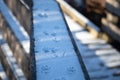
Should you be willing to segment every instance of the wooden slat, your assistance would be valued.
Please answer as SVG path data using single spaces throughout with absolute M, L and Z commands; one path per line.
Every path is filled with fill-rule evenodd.
M 112 23 L 117 25 L 119 22 L 119 17 L 114 15 L 111 13 L 107 11 L 104 13 L 106 13 L 106 17 L 107 21 L 111 22 Z
M 0 43 L 1 41 L 0 48 L 0 53 L 1 51 L 0 55 L 0 59 L 2 63 L 4 66 L 5 72 L 6 70 L 7 76 L 10 78 L 8 79 L 17 80 L 26 80 L 25 76 L 23 72 L 20 68 L 18 64 L 17 63 L 16 59 L 15 59 L 11 50 L 6 42 L 3 38 L 2 34 L 0 34 Z
M 1 0 L 0 3 L 0 10 L 2 13 L 3 17 L 5 20 L 3 25 L 2 26 L 2 30 L 4 37 L 10 46 L 10 47 L 13 51 L 14 55 L 17 60 L 17 61 L 22 69 L 23 69 L 24 72 L 28 79 L 29 75 L 29 38 L 27 34 L 21 25 L 17 21 L 10 11 L 4 3 L 3 0 Z M 27 66 L 24 66 L 25 65 Z
M 25 0 L 15 0 L 7 1 L 9 0 L 4 0 L 4 1 L 11 11 L 16 18 L 25 29 L 29 35 L 30 33 L 30 27 L 32 23 L 31 20 L 31 13 L 32 15 L 31 11 L 31 7 L 28 6 L 24 1 Z M 27 1 L 28 0 L 26 0 L 26 1 Z M 30 1 L 31 0 L 29 0 L 29 1 Z M 32 1 L 31 2 L 32 4 Z
M 118 28 L 119 27 L 111 23 L 104 18 L 102 20 L 103 26 L 104 27 L 102 27 L 104 31 L 114 39 L 120 42 L 120 29 Z
M 120 3 L 118 3 L 118 2 L 114 0 L 115 1 L 111 0 L 106 0 L 106 10 L 110 12 L 115 15 L 120 17 Z
M 94 24 L 80 13 L 73 8 L 64 1 L 62 0 L 57 0 L 60 4 L 63 11 L 68 15 L 74 20 L 77 22 L 83 27 L 87 29 L 96 37 L 100 36 L 99 35 L 100 30 L 99 27 Z

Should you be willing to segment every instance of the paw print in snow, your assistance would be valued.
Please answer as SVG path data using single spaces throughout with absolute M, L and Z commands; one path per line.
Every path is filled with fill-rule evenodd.
M 46 74 L 50 72 L 50 67 L 47 65 L 43 65 L 41 68 L 41 72 Z

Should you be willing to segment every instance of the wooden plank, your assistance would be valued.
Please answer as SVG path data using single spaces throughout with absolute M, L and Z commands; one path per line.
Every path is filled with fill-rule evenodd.
M 1 38 L 0 36 L 0 42 L 1 42 L 0 46 L 0 50 L 1 54 L 0 55 L 1 61 L 4 66 L 5 72 L 6 70 L 7 76 L 10 78 L 8 79 L 16 80 L 14 79 L 19 80 L 26 80 L 25 76 L 23 72 L 20 68 L 18 64 L 17 63 L 16 59 L 14 58 L 13 54 L 5 40 L 3 38 L 2 34 L 0 34 Z
M 28 34 L 30 34 L 30 27 L 32 22 L 31 21 L 31 13 L 32 15 L 31 11 L 31 7 L 30 7 L 22 0 L 15 0 L 7 1 L 9 0 L 4 0 L 4 1 L 13 14 L 23 27 L 24 27 Z M 28 3 L 29 2 L 27 2 L 27 3 Z M 30 5 L 30 2 L 29 3 Z M 31 1 L 31 3 L 32 3 L 32 2 Z M 26 1 L 27 1 L 27 0 L 26 0 Z
M 23 70 L 27 77 L 28 79 L 29 75 L 29 38 L 27 34 L 23 28 L 19 23 L 12 14 L 3 1 L 4 0 L 1 0 L 0 3 L 0 10 L 2 14 L 4 19 L 5 19 L 3 26 L 2 24 L 2 29 L 3 35 L 6 40 L 10 46 L 10 47 L 13 51 L 14 55 L 17 60 L 17 62 L 18 62 L 20 66 Z M 27 66 L 24 66 L 25 65 Z
M 117 1 L 113 0 L 115 1 L 111 0 L 106 0 L 106 10 L 115 15 L 119 17 L 120 17 L 120 5 Z
M 120 29 L 115 25 L 111 23 L 104 18 L 102 20 L 103 26 L 102 27 L 104 31 L 106 31 L 107 34 L 111 36 L 111 38 L 112 38 L 120 42 Z
M 74 20 L 80 24 L 80 25 L 89 30 L 90 34 L 91 33 L 96 37 L 100 36 L 99 35 L 100 30 L 99 27 L 94 24 L 89 20 L 77 11 L 65 2 L 66 1 L 61 0 L 57 0 L 60 4 L 63 11 L 68 15 Z
M 117 25 L 119 22 L 119 17 L 114 15 L 111 13 L 107 11 L 104 13 L 106 13 L 106 17 L 107 21 L 111 22 L 112 23 Z
M 2 64 L 1 65 L 1 60 L 0 62 L 0 80 L 8 80 L 8 78 L 5 72 Z
M 102 32 L 101 31 L 98 26 L 97 26 L 85 17 L 80 13 L 73 8 L 63 0 L 57 0 L 59 4 L 60 4 L 63 11 L 65 13 L 69 16 L 75 21 L 80 24 L 83 28 L 87 29 L 92 35 L 94 35 L 95 38 L 101 38 L 107 41 L 108 42 L 112 41 L 111 40 L 108 35 Z

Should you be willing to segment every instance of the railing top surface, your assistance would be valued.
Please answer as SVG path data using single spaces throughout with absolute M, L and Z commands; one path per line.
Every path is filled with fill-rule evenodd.
M 35 51 L 31 51 L 31 54 L 34 54 L 35 58 L 36 66 L 36 79 L 39 80 L 77 80 L 82 79 L 80 80 L 85 80 L 84 74 L 81 67 L 81 63 L 80 65 L 79 62 L 75 49 L 71 40 L 71 38 L 68 31 L 67 25 L 65 21 L 61 10 L 58 4 L 55 0 L 43 0 L 37 1 L 39 0 L 33 0 L 33 24 L 32 29 L 33 34 L 32 39 L 34 47 L 31 48 Z

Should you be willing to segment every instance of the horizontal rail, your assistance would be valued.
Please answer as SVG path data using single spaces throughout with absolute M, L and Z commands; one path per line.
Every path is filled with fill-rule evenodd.
M 77 48 L 76 44 L 75 44 L 68 27 L 65 21 L 64 17 L 60 8 L 56 1 L 52 0 L 33 0 L 33 24 L 31 30 L 31 53 L 30 51 L 31 59 L 31 79 L 34 80 L 47 80 L 51 79 L 56 80 L 80 80 L 78 79 L 85 80 L 89 80 L 89 78 L 87 72 L 83 63 L 82 62 L 82 58 L 79 56 L 77 55 L 80 55 L 77 49 Z
M 13 14 L 20 23 L 25 29 L 27 32 L 29 34 L 30 33 L 30 26 L 31 26 L 31 7 L 28 6 L 24 1 L 26 1 L 28 3 L 28 0 L 11 0 L 12 1 L 4 0 L 5 3 L 6 3 L 6 5 L 7 5 Z M 32 3 L 32 2 L 29 2 L 29 3 Z M 29 0 L 30 1 L 30 0 Z

